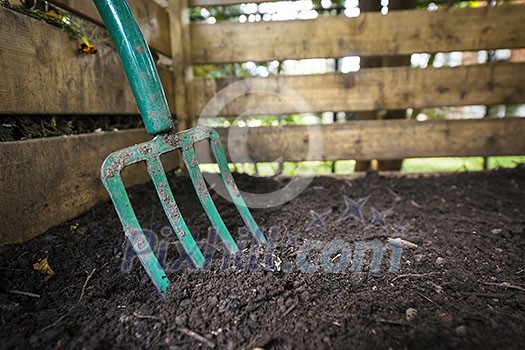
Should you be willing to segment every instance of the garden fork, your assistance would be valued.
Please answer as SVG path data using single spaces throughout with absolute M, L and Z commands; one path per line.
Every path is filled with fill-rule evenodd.
M 104 22 L 117 48 L 141 115 L 148 133 L 155 136 L 152 140 L 116 151 L 107 157 L 101 168 L 101 178 L 112 200 L 125 232 L 126 236 L 150 278 L 162 295 L 166 297 L 169 280 L 151 248 L 136 217 L 120 175 L 122 169 L 126 166 L 144 161 L 168 219 L 185 252 L 196 267 L 202 267 L 205 259 L 182 217 L 168 183 L 160 158 L 162 154 L 179 149 L 199 199 L 213 227 L 222 241 L 227 251 L 231 254 L 238 252 L 238 247 L 225 225 L 213 202 L 199 167 L 193 143 L 208 139 L 213 154 L 218 164 L 222 179 L 232 200 L 246 225 L 259 244 L 266 243 L 265 238 L 252 216 L 239 192 L 229 168 L 219 136 L 215 130 L 201 126 L 174 133 L 171 116 L 155 65 L 148 46 L 126 0 L 94 0 Z

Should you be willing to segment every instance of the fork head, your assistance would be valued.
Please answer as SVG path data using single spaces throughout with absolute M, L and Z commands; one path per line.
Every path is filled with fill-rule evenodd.
M 180 150 L 193 185 L 206 214 L 228 253 L 235 254 L 239 249 L 218 212 L 209 192 L 199 167 L 194 144 L 200 141 L 207 140 L 219 167 L 222 179 L 232 200 L 246 225 L 257 243 L 264 244 L 266 240 L 246 205 L 236 185 L 229 169 L 226 157 L 219 136 L 215 130 L 201 126 L 174 134 L 170 133 L 157 135 L 150 141 L 138 144 L 115 152 L 108 156 L 102 165 L 101 172 L 102 181 L 112 200 L 123 227 L 126 236 L 150 278 L 162 295 L 166 297 L 169 280 L 147 240 L 139 223 L 128 196 L 120 174 L 124 167 L 140 162 L 145 162 L 149 175 L 152 180 L 166 215 L 183 248 L 194 266 L 199 268 L 203 266 L 205 259 L 184 220 L 173 196 L 160 159 L 161 155 L 176 150 Z

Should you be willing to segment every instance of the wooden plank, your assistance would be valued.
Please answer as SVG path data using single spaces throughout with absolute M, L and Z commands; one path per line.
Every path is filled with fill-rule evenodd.
M 84 213 L 97 203 L 109 199 L 100 179 L 100 167 L 105 157 L 115 150 L 148 140 L 152 138 L 142 129 L 61 137 L 56 137 L 43 139 L 0 143 L 0 154 L 2 154 L 2 167 L 0 167 L 0 204 L 0 222 L 2 222 L 2 233 L 0 237 L 0 246 L 22 243 L 39 235 L 49 228 L 62 223 Z M 144 166 L 133 166 L 123 172 L 123 178 L 126 185 L 130 186 L 150 181 Z M 173 169 L 176 162 L 173 154 L 167 163 L 167 170 Z
M 190 7 L 205 6 L 214 6 L 235 5 L 245 3 L 257 3 L 255 4 L 263 3 L 279 1 L 283 1 L 281 0 L 248 0 L 250 1 L 244 0 L 193 0 L 189 0 L 189 5 Z
M 191 110 L 189 106 L 190 95 L 189 82 L 193 77 L 192 70 L 189 59 L 190 54 L 189 25 L 189 17 L 186 0 L 169 0 L 170 10 L 170 14 L 171 40 L 173 71 L 175 101 L 175 112 L 177 120 L 177 130 L 184 130 L 192 126 Z
M 243 137 L 242 129 L 217 128 L 229 158 L 235 162 L 272 162 L 281 158 L 285 161 L 332 160 L 355 159 L 359 160 L 376 159 L 386 160 L 419 157 L 470 156 L 525 155 L 525 118 L 503 118 L 499 119 L 454 120 L 438 120 L 421 122 L 406 120 L 384 120 L 356 121 L 343 123 L 320 125 L 314 127 L 298 126 L 243 128 L 247 135 Z M 308 148 L 311 140 L 321 140 L 322 149 L 314 150 L 308 158 Z
M 365 13 L 355 18 L 349 18 L 342 16 L 321 16 L 316 19 L 274 22 L 240 23 L 221 22 L 213 25 L 198 23 L 192 24 L 191 60 L 193 64 L 257 61 L 335 57 L 380 55 L 385 56 L 400 55 L 423 52 L 427 53 L 505 48 L 519 48 L 525 46 L 525 5 L 509 5 L 493 7 L 456 9 L 442 9 L 433 12 L 422 10 L 394 11 L 385 16 L 379 13 Z
M 0 221 L 3 225 L 0 229 L 0 246 L 22 243 L 42 233 L 49 228 L 74 218 L 89 210 L 94 204 L 109 199 L 100 179 L 100 166 L 107 155 L 114 151 L 152 138 L 142 129 L 135 130 L 100 133 L 22 141 L 0 143 L 0 204 Z M 143 164 L 124 169 L 123 178 L 126 185 L 130 186 L 150 181 Z M 176 161 L 174 155 L 170 155 L 169 162 L 165 163 L 167 170 L 173 169 Z
M 175 113 L 175 83 L 173 78 L 173 74 L 172 70 L 166 67 L 161 66 L 157 66 L 159 76 L 170 110 L 170 112 Z M 128 84 L 127 80 L 125 84 Z
M 445 106 L 505 104 L 520 103 L 525 101 L 525 63 L 503 63 L 497 64 L 441 68 L 416 69 L 408 67 L 395 67 L 364 69 L 355 73 L 344 74 L 340 73 L 330 74 L 298 76 L 280 76 L 269 78 L 248 79 L 238 78 L 215 78 L 196 79 L 192 81 L 194 115 L 213 114 L 208 110 L 203 112 L 204 107 L 212 99 L 221 106 L 231 99 L 236 98 L 230 102 L 220 111 L 219 115 L 266 114 L 335 111 L 362 111 L 366 110 L 415 108 Z M 237 83 L 218 95 L 219 91 L 233 83 Z
M 137 114 L 138 110 L 117 52 L 113 48 L 104 45 L 98 46 L 98 53 L 94 55 L 82 55 L 77 52 L 81 41 L 77 38 L 73 38 L 60 29 L 34 19 L 0 7 L 0 22 L 2 26 L 0 33 L 0 70 L 3 79 L 0 85 L 0 114 L 16 114 L 20 113 L 41 114 Z M 168 101 L 173 111 L 174 105 L 172 75 L 164 68 L 160 68 L 160 75 L 166 90 Z
M 169 29 L 168 12 L 154 1 L 150 0 L 140 1 L 127 1 L 131 8 L 148 43 L 152 48 L 166 56 L 171 56 L 170 40 L 169 35 Z M 59 0 L 63 3 L 88 16 L 102 22 L 102 20 L 93 1 L 79 0 Z

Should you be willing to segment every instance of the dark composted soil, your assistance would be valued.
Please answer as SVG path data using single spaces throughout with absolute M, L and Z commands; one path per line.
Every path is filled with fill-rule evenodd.
M 525 167 L 510 170 L 428 176 L 383 176 L 372 174 L 352 179 L 317 177 L 304 192 L 290 203 L 274 208 L 251 210 L 267 235 L 270 228 L 277 233 L 274 254 L 282 260 L 281 270 L 263 269 L 257 259 L 258 271 L 222 269 L 221 252 L 217 252 L 209 270 L 194 271 L 185 264 L 177 271 L 171 271 L 180 263 L 174 238 L 170 238 L 167 263 L 172 288 L 168 299 L 163 301 L 138 262 L 134 260 L 130 273 L 121 272 L 127 247 L 120 224 L 111 203 L 100 204 L 82 217 L 52 229 L 29 243 L 11 248 L 0 255 L 0 348 L 163 348 L 296 349 L 373 348 L 389 349 L 422 348 L 522 349 L 525 341 Z M 326 242 L 336 239 L 348 242 L 349 246 L 376 239 L 386 244 L 388 238 L 398 238 L 418 246 L 403 248 L 399 271 L 390 272 L 388 251 L 378 272 L 369 271 L 369 256 L 365 259 L 363 272 L 356 272 L 349 267 L 338 273 L 330 273 L 321 267 L 315 273 L 304 273 L 296 268 L 285 272 L 282 268 L 294 262 L 304 242 L 314 240 Z M 173 190 L 186 221 L 199 240 L 206 240 L 209 225 L 189 182 L 184 177 L 172 177 Z M 143 227 L 158 233 L 167 223 L 151 185 L 131 188 L 130 196 Z M 219 197 L 216 203 L 227 225 L 239 241 L 248 241 L 237 228 L 242 226 L 234 207 Z M 236 176 L 239 187 L 246 190 L 265 192 L 279 187 L 286 181 Z M 363 208 L 364 224 L 352 217 L 339 221 L 346 209 L 343 194 L 354 200 L 371 196 Z M 33 264 L 47 256 L 55 275 L 49 276 L 33 269 Z M 315 225 L 307 230 L 312 221 L 311 209 L 320 215 L 332 211 L 325 220 L 326 228 Z M 391 209 L 383 224 L 369 225 L 373 218 L 372 207 L 379 213 Z M 308 256 L 311 261 L 319 260 L 320 251 L 312 250 Z M 334 253 L 330 260 L 336 264 L 342 257 Z
M 142 127 L 143 123 L 138 115 L 115 116 L 68 116 L 31 115 L 27 116 L 2 116 L 2 121 L 0 124 L 0 142 L 14 141 L 41 138 L 88 133 L 99 131 L 107 131 L 133 129 Z

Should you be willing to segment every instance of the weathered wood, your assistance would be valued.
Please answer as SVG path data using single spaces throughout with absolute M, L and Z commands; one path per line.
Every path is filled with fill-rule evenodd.
M 382 64 L 383 67 L 393 67 L 404 66 L 411 67 L 411 55 L 399 55 L 397 56 L 389 56 L 383 57 Z M 388 12 L 412 9 L 417 9 L 417 0 L 389 0 L 388 5 Z M 397 171 L 401 170 L 402 164 L 402 159 L 394 159 L 392 160 L 378 160 L 377 165 L 377 170 L 382 171 Z M 398 110 L 387 110 L 382 119 L 406 119 L 407 111 L 403 108 Z
M 175 104 L 176 106 L 175 97 L 175 83 L 173 78 L 173 74 L 172 70 L 167 67 L 157 66 L 159 76 L 168 104 L 171 113 L 175 113 Z M 126 85 L 128 82 L 126 79 Z
M 0 143 L 0 223 L 0 246 L 22 243 L 42 233 L 49 228 L 74 218 L 90 209 L 93 205 L 109 198 L 100 180 L 100 168 L 105 157 L 114 151 L 152 138 L 142 129 L 133 130 L 41 139 Z M 126 185 L 130 186 L 150 181 L 144 165 L 140 164 L 124 169 L 123 178 Z M 174 155 L 170 155 L 166 163 L 167 170 L 173 169 L 176 163 Z
M 187 0 L 169 0 L 170 10 L 171 45 L 172 51 L 171 53 L 174 71 L 173 71 L 175 102 L 175 112 L 178 123 L 177 126 L 178 130 L 184 130 L 192 126 L 192 120 L 189 105 L 189 82 L 192 78 L 192 67 L 189 61 L 190 40 L 189 39 L 189 15 L 187 9 Z
M 312 127 L 299 126 L 243 128 L 247 134 L 246 138 L 242 137 L 242 130 L 223 128 L 217 129 L 229 158 L 235 162 L 269 162 L 278 160 L 281 156 L 283 161 L 332 160 L 355 159 L 359 160 L 374 159 L 394 159 L 418 157 L 519 155 L 525 154 L 525 118 L 505 118 L 499 119 L 455 120 L 440 120 L 420 122 L 407 120 L 386 120 L 356 121 L 344 123 L 329 124 Z M 322 140 L 322 151 L 312 152 L 312 158 L 307 157 L 309 144 L 315 137 Z M 242 155 L 247 154 L 249 158 Z
M 505 48 L 519 48 L 525 46 L 525 6 L 510 5 L 484 8 L 447 9 L 431 12 L 422 10 L 394 11 L 385 16 L 378 13 L 365 13 L 355 18 L 349 18 L 342 16 L 321 16 L 313 20 L 304 20 L 273 22 L 241 23 L 222 22 L 215 24 L 192 24 L 191 60 L 193 64 L 257 61 L 334 57 L 379 55 L 390 56 L 423 52 L 427 53 Z
M 167 11 L 152 0 L 146 0 L 136 1 L 128 1 L 128 2 L 150 47 L 167 56 L 171 56 L 170 40 L 169 35 L 169 24 Z M 79 0 L 59 0 L 63 3 L 88 16 L 102 22 L 102 20 L 93 1 Z
M 200 115 L 208 102 L 215 96 L 214 101 L 221 105 L 233 97 L 237 97 L 222 109 L 218 115 L 263 114 L 334 111 L 353 111 L 450 106 L 485 104 L 507 104 L 525 102 L 525 63 L 503 63 L 497 64 L 441 68 L 416 69 L 408 67 L 396 67 L 365 69 L 355 73 L 343 74 L 342 73 L 300 76 L 281 76 L 269 78 L 248 79 L 236 78 L 215 78 L 195 79 L 191 82 L 195 115 Z M 235 82 L 242 82 L 231 87 L 217 95 L 222 89 Z
M 0 114 L 16 114 L 20 113 L 39 114 L 119 114 L 138 113 L 137 107 L 123 69 L 122 64 L 116 50 L 104 45 L 98 46 L 98 53 L 94 55 L 83 55 L 78 52 L 80 39 L 71 37 L 60 29 L 34 19 L 0 7 L 0 22 L 2 26 L 0 33 L 0 72 L 2 72 L 2 84 L 0 84 Z M 160 68 L 160 75 L 168 97 L 168 102 L 173 111 L 174 104 L 172 75 L 164 68 Z
M 281 0 L 252 0 L 248 1 L 244 0 L 189 0 L 189 6 L 193 7 L 202 6 L 214 6 L 233 5 L 250 2 L 248 3 L 264 3 L 268 2 L 283 1 Z
M 359 8 L 361 13 L 374 12 L 380 12 L 382 8 L 381 0 L 364 0 L 359 2 Z M 383 64 L 384 58 L 380 56 L 368 56 L 364 57 L 360 57 L 360 69 L 369 68 L 381 67 Z M 357 112 L 355 118 L 358 120 L 365 120 L 378 119 L 378 115 L 379 111 L 362 111 L 358 113 Z M 359 172 L 367 171 L 372 169 L 372 160 L 360 160 L 355 163 L 354 171 Z M 390 0 L 389 2 L 389 11 L 390 9 Z M 335 163 L 333 167 L 335 170 Z

